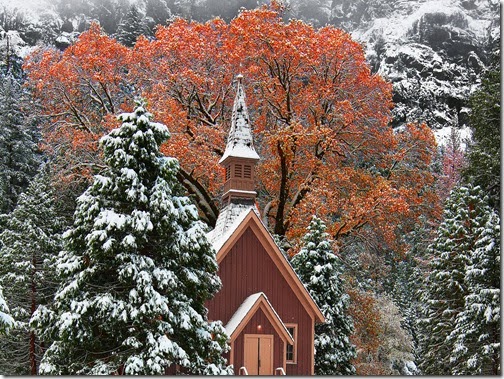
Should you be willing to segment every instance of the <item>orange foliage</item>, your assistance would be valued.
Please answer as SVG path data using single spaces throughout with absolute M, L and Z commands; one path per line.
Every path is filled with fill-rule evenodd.
M 56 50 L 37 51 L 27 62 L 24 67 L 30 78 L 29 85 L 36 99 L 40 100 L 43 117 L 46 121 L 42 126 L 47 149 L 56 157 L 62 178 L 66 180 L 73 180 L 75 175 L 86 175 L 92 166 L 100 163 L 97 142 L 101 136 L 116 125 L 114 115 L 122 109 L 120 105 L 127 99 L 131 100 L 127 90 L 128 85 L 125 81 L 126 69 L 125 65 L 129 50 L 111 38 L 104 35 L 97 24 L 92 24 L 89 31 L 81 35 L 77 43 L 71 46 L 62 53 Z
M 243 73 L 258 153 L 263 157 L 258 167 L 258 199 L 269 226 L 275 233 L 296 239 L 303 234 L 312 213 L 328 221 L 329 231 L 337 241 L 343 236 L 364 233 L 380 239 L 386 248 L 402 250 L 401 237 L 421 214 L 434 215 L 437 211 L 437 200 L 432 189 L 433 179 L 428 168 L 435 146 L 433 135 L 426 126 L 410 125 L 402 132 L 394 133 L 388 124 L 392 105 L 391 85 L 370 72 L 361 46 L 346 33 L 331 26 L 317 29 L 300 21 L 282 22 L 278 9 L 263 7 L 243 12 L 228 24 L 218 18 L 204 24 L 178 19 L 169 25 L 158 27 L 155 40 L 140 38 L 134 48 L 128 49 L 101 33 L 96 25 L 82 35 L 77 43 L 62 54 L 50 51 L 36 54 L 26 66 L 31 85 L 49 117 L 43 126 L 47 142 L 62 162 L 97 163 L 96 140 L 111 127 L 112 114 L 118 113 L 132 96 L 140 94 L 146 98 L 157 121 L 166 123 L 173 137 L 162 149 L 164 153 L 179 158 L 182 169 L 179 177 L 197 202 L 204 220 L 213 225 L 218 213 L 218 200 L 223 181 L 223 171 L 217 163 L 224 150 L 234 96 L 233 79 L 237 73 Z
M 372 294 L 349 286 L 347 292 L 350 297 L 350 306 L 348 311 L 352 318 L 354 323 L 354 332 L 350 338 L 351 342 L 356 346 L 357 356 L 352 363 L 356 369 L 356 374 L 360 376 L 375 375 L 385 375 L 389 374 L 389 370 L 377 357 L 381 341 L 380 337 L 382 333 L 380 326 L 380 313 L 376 299 Z

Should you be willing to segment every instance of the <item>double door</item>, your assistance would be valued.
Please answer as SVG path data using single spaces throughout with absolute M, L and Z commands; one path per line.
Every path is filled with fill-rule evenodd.
M 253 334 L 245 334 L 244 339 L 244 363 L 249 375 L 273 375 L 273 335 Z

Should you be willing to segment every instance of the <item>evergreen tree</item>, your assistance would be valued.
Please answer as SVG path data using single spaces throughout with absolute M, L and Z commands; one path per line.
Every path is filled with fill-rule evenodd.
M 19 194 L 24 191 L 35 174 L 40 163 L 37 144 L 39 137 L 34 127 L 30 125 L 21 107 L 21 102 L 25 96 L 20 83 L 11 73 L 5 75 L 0 74 L 0 213 L 8 213 L 14 209 Z
M 73 227 L 63 235 L 67 247 L 58 256 L 57 271 L 62 282 L 51 307 L 39 307 L 32 319 L 33 325 L 47 341 L 54 341 L 43 356 L 40 372 L 51 374 L 163 374 L 168 366 L 177 364 L 190 374 L 217 374 L 229 371 L 221 354 L 227 350 L 227 337 L 221 322 L 208 322 L 204 303 L 218 291 L 221 285 L 214 251 L 206 238 L 204 225 L 199 219 L 196 208 L 185 195 L 176 177 L 179 166 L 177 159 L 160 156 L 159 147 L 170 135 L 165 125 L 151 122 L 151 114 L 146 111 L 144 102 L 138 100 L 134 112 L 119 115 L 122 125 L 100 140 L 107 168 L 102 175 L 96 175 L 92 184 L 78 199 Z
M 9 335 L 0 337 L 0 372 L 7 375 L 36 375 L 42 352 L 40 342 L 36 334 L 29 329 L 29 320 L 38 305 L 48 303 L 55 293 L 54 272 L 51 260 L 61 249 L 60 236 L 63 229 L 63 222 L 57 214 L 53 191 L 50 186 L 48 170 L 44 168 L 32 181 L 26 192 L 20 195 L 17 206 L 8 216 L 5 228 L 0 235 L 0 283 L 3 287 L 5 297 L 17 322 Z
M 427 218 L 420 216 L 415 224 L 414 230 L 406 236 L 406 241 L 410 247 L 403 260 L 399 261 L 393 260 L 391 264 L 391 270 L 387 277 L 385 289 L 391 296 L 394 302 L 398 307 L 403 318 L 402 326 L 411 335 L 413 343 L 415 357 L 414 362 L 418 361 L 417 351 L 418 343 L 418 327 L 417 323 L 420 313 L 420 304 L 419 291 L 422 287 L 422 282 L 429 265 L 428 249 L 435 236 L 435 226 L 428 222 Z
M 471 253 L 474 249 L 481 233 L 481 227 L 485 225 L 487 216 L 485 200 L 481 188 L 470 186 L 464 187 L 456 187 L 451 193 L 445 205 L 444 219 L 438 229 L 437 236 L 432 245 L 428 249 L 432 257 L 429 274 L 426 278 L 422 288 L 420 297 L 423 305 L 421 310 L 422 318 L 419 323 L 419 330 L 420 368 L 425 375 L 451 375 L 453 366 L 449 359 L 455 344 L 448 337 L 453 331 L 457 317 L 464 309 L 465 298 L 469 293 L 469 288 L 465 280 L 466 268 L 471 262 Z
M 122 19 L 118 27 L 115 35 L 117 40 L 124 45 L 129 47 L 133 47 L 138 37 L 143 34 L 147 34 L 147 30 L 146 25 L 144 21 L 143 16 L 135 5 L 132 5 L 129 10 Z
M 330 239 L 323 221 L 314 215 L 306 234 L 303 238 L 303 246 L 299 253 L 292 258 L 292 265 L 312 297 L 318 305 L 327 321 L 315 326 L 315 375 L 346 375 L 355 373 L 355 369 L 351 363 L 352 359 L 356 357 L 355 347 L 349 340 L 350 335 L 353 331 L 353 322 L 347 312 L 349 300 L 349 296 L 344 292 L 343 286 L 341 261 L 332 251 Z
M 394 304 L 398 306 L 399 311 L 403 318 L 401 324 L 411 337 L 414 344 L 416 346 L 417 339 L 416 323 L 418 316 L 418 301 L 416 294 L 419 286 L 415 279 L 418 279 L 418 268 L 409 254 L 407 254 L 404 260 L 397 262 L 392 266 L 389 278 L 393 281 L 391 290 L 390 291 Z
M 466 268 L 465 281 L 469 293 L 465 298 L 465 306 L 463 311 L 457 316 L 455 328 L 450 337 L 455 343 L 451 361 L 454 366 L 453 374 L 462 375 L 500 375 L 500 220 L 498 214 L 488 207 L 486 224 L 481 227 L 481 232 L 472 252 L 470 265 Z
M 468 158 L 469 166 L 463 173 L 464 179 L 483 188 L 485 192 L 489 194 L 490 203 L 496 210 L 500 210 L 500 138 L 501 122 L 500 113 L 501 109 L 500 104 L 501 97 L 500 84 L 500 68 L 497 63 L 495 67 L 483 75 L 481 87 L 471 96 L 470 101 L 471 110 L 470 123 L 473 132 L 472 137 L 473 141 L 468 147 Z

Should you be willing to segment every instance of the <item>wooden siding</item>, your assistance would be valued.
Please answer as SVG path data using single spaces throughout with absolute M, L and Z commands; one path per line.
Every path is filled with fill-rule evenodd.
M 273 359 L 273 375 L 275 369 L 278 367 L 285 367 L 283 353 L 285 349 L 284 343 L 262 310 L 259 309 L 235 340 L 234 345 L 234 361 L 235 373 L 238 373 L 239 368 L 244 365 L 244 334 L 261 334 L 272 335 L 274 336 L 273 343 L 274 350 Z M 261 330 L 256 329 L 258 325 L 261 325 Z
M 312 375 L 312 348 L 313 321 L 297 297 L 252 230 L 248 227 L 219 265 L 219 274 L 223 285 L 221 290 L 207 305 L 209 312 L 209 318 L 215 320 L 222 320 L 225 325 L 238 308 L 249 295 L 259 292 L 264 292 L 284 323 L 298 323 L 298 364 L 290 364 L 286 366 L 286 373 L 290 375 Z M 235 369 L 239 369 L 238 362 L 234 360 Z M 235 341 L 235 353 L 244 347 L 237 349 Z

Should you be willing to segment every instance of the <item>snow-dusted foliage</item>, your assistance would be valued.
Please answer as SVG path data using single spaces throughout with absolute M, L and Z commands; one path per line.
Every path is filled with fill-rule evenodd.
M 336 256 L 332 250 L 330 236 L 325 232 L 326 226 L 322 220 L 314 216 L 303 239 L 303 246 L 299 253 L 292 258 L 292 266 L 326 318 L 326 322 L 315 326 L 315 375 L 346 375 L 356 373 L 351 361 L 356 355 L 355 346 L 350 342 L 349 337 L 353 330 L 353 322 L 347 311 L 348 307 L 349 297 L 344 291 L 342 277 L 342 264 L 340 258 Z
M 56 256 L 61 247 L 61 233 L 64 227 L 63 221 L 57 214 L 53 191 L 50 185 L 48 169 L 46 165 L 33 180 L 25 192 L 20 195 L 16 208 L 8 215 L 5 228 L 0 235 L 0 284 L 3 288 L 4 296 L 10 308 L 12 316 L 16 319 L 16 325 L 7 336 L 0 336 L 0 372 L 6 375 L 34 375 L 42 354 L 42 349 L 38 336 L 29 329 L 29 320 L 37 306 L 41 304 L 47 304 L 53 296 L 55 291 L 54 268 L 52 258 Z
M 496 289 L 487 285 L 483 291 L 486 295 L 483 301 L 480 287 L 476 287 L 475 276 L 484 267 L 474 267 L 475 263 L 481 255 L 481 250 L 499 243 L 494 232 L 493 237 L 482 232 L 488 228 L 488 223 L 492 212 L 483 193 L 480 188 L 468 185 L 455 188 L 446 202 L 443 221 L 438 229 L 437 237 L 429 249 L 432 258 L 431 271 L 425 280 L 422 290 L 421 299 L 423 303 L 422 314 L 419 324 L 420 367 L 423 373 L 429 375 L 450 375 L 458 370 L 452 358 L 453 352 L 462 352 L 461 341 L 456 342 L 454 336 L 450 337 L 456 326 L 462 329 L 465 317 L 463 312 L 469 307 L 469 313 L 474 312 L 478 313 L 479 301 L 489 302 L 488 307 L 490 314 L 495 305 L 490 305 Z M 470 356 L 482 347 L 500 341 L 498 337 L 481 335 L 478 343 L 471 345 Z M 483 350 L 492 357 L 492 352 L 484 348 Z M 498 275 L 494 280 L 500 280 Z M 495 316 L 491 315 L 489 321 Z M 492 320 L 489 325 L 494 325 Z
M 9 72 L 5 74 L 0 73 L 0 213 L 7 213 L 12 211 L 16 204 L 19 194 L 26 189 L 31 179 L 35 174 L 39 165 L 37 144 L 38 140 L 38 134 L 33 126 L 28 123 L 29 117 L 22 112 L 21 102 L 24 96 L 21 82 Z
M 413 350 L 413 341 L 411 336 L 405 328 L 401 325 L 404 321 L 399 309 L 387 295 L 379 296 L 377 300 L 378 307 L 380 311 L 379 326 L 381 330 L 380 340 L 382 341 L 378 350 L 378 354 L 380 361 L 387 365 L 389 369 L 388 375 L 405 375 L 418 374 L 414 361 Z
M 501 173 L 501 71 L 499 66 L 500 60 L 494 62 L 495 66 L 484 75 L 482 79 L 482 85 L 471 97 L 470 102 L 472 109 L 470 120 L 473 133 L 473 141 L 469 144 L 468 153 L 468 157 L 469 165 L 463 174 L 466 180 L 481 187 L 489 197 L 490 203 L 496 211 L 500 211 Z
M 454 374 L 463 375 L 499 375 L 501 371 L 500 364 L 500 266 L 500 218 L 495 211 L 487 210 L 489 216 L 485 224 L 481 226 L 481 230 L 472 252 L 470 264 L 466 267 L 465 282 L 469 292 L 465 299 L 465 306 L 463 311 L 457 316 L 455 328 L 449 338 L 454 340 L 455 344 L 451 359 Z
M 78 199 L 73 226 L 64 236 L 67 248 L 58 255 L 57 268 L 62 284 L 56 294 L 52 306 L 39 308 L 32 319 L 32 325 L 48 341 L 53 341 L 43 357 L 39 372 L 45 374 L 163 374 L 168 366 L 177 365 L 185 372 L 195 374 L 221 374 L 230 372 L 222 355 L 227 348 L 227 337 L 221 322 L 208 322 L 204 303 L 218 291 L 221 284 L 216 272 L 218 268 L 214 252 L 205 235 L 205 227 L 199 219 L 196 208 L 185 195 L 175 176 L 179 167 L 177 159 L 160 156 L 159 147 L 170 135 L 166 126 L 150 121 L 152 115 L 146 111 L 144 101 L 137 101 L 135 111 L 119 115 L 122 125 L 101 139 L 107 169 L 100 175 L 96 175 L 92 184 Z
M 134 45 L 138 37 L 143 34 L 146 34 L 147 28 L 144 20 L 144 16 L 140 12 L 136 5 L 131 5 L 128 11 L 121 20 L 118 26 L 117 31 L 115 35 L 116 39 L 124 45 L 130 47 Z
M 10 310 L 3 297 L 2 289 L 0 286 L 0 333 L 4 332 L 8 332 L 11 327 L 15 324 L 14 320 L 10 314 Z

